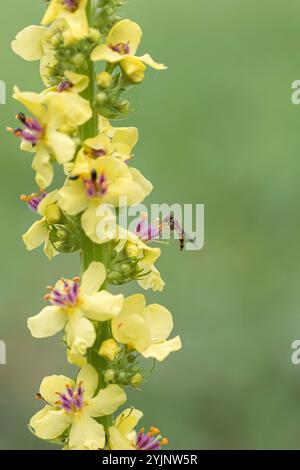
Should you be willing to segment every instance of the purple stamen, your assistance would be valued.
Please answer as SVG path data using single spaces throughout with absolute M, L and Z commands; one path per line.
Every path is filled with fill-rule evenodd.
M 40 122 L 36 119 L 32 118 L 27 118 L 24 113 L 20 113 L 16 116 L 25 127 L 24 129 L 20 128 L 14 129 L 8 128 L 9 131 L 13 132 L 15 136 L 19 137 L 35 146 L 42 137 L 44 129 Z
M 52 304 L 61 307 L 68 308 L 73 307 L 77 304 L 79 292 L 79 281 L 76 277 L 75 280 L 63 280 L 63 284 L 62 288 L 53 288 L 50 292 L 46 297 Z
M 57 91 L 60 93 L 67 91 L 69 91 L 73 86 L 73 85 L 69 80 L 65 79 L 64 79 L 58 84 L 57 89 Z
M 68 10 L 72 12 L 74 12 L 78 9 L 79 5 L 79 0 L 63 0 L 64 7 Z
M 66 389 L 68 394 L 68 396 L 64 393 L 60 394 L 59 392 L 58 394 L 60 398 L 60 400 L 56 403 L 63 409 L 67 412 L 75 412 L 82 409 L 84 404 L 83 395 L 84 397 L 84 389 L 83 389 L 81 384 L 79 384 L 76 388 L 72 388 L 68 385 L 66 385 Z
M 88 178 L 83 179 L 83 183 L 87 194 L 90 197 L 101 197 L 105 195 L 108 189 L 108 185 L 107 180 L 104 173 L 102 173 L 98 178 L 98 176 L 94 169 L 91 174 L 91 179 L 86 179 Z
M 21 195 L 20 198 L 22 201 L 27 202 L 29 208 L 35 212 L 38 210 L 38 207 L 41 201 L 45 198 L 47 194 L 44 192 L 42 192 L 40 196 L 36 193 L 34 193 L 28 196 L 25 195 Z
M 137 450 L 159 450 L 161 447 L 160 441 L 161 437 L 160 435 L 153 436 L 155 435 L 151 434 L 152 433 L 146 434 L 142 431 L 141 430 L 138 434 L 136 446 Z
M 129 43 L 125 43 L 121 42 L 110 46 L 113 51 L 118 53 L 122 55 L 126 55 L 130 54 L 130 50 Z
M 95 158 L 101 157 L 106 155 L 106 151 L 103 149 L 92 149 L 92 156 Z

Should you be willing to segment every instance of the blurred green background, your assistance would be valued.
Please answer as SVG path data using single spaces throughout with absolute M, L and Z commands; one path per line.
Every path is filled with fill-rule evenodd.
M 205 203 L 206 207 L 206 243 L 203 251 L 180 253 L 176 242 L 165 248 L 159 267 L 168 284 L 163 294 L 148 293 L 149 300 L 162 303 L 171 309 L 175 318 L 176 332 L 181 334 L 184 348 L 157 367 L 142 392 L 130 393 L 130 402 L 145 411 L 144 425 L 158 425 L 174 449 L 300 448 L 300 367 L 291 365 L 291 341 L 300 338 L 300 231 L 299 208 L 300 108 L 291 104 L 291 83 L 300 77 L 300 13 L 298 0 L 131 0 L 126 10 L 129 17 L 138 21 L 144 30 L 144 41 L 141 50 L 168 64 L 168 71 L 160 74 L 149 72 L 146 83 L 133 92 L 139 110 L 128 122 L 139 127 L 141 135 L 134 162 L 154 184 L 155 188 L 149 202 Z M 5 132 L 6 125 L 15 125 L 14 115 L 19 108 L 10 97 L 13 84 L 17 83 L 24 90 L 42 90 L 37 63 L 25 63 L 10 51 L 10 43 L 16 32 L 29 24 L 38 24 L 42 14 L 42 2 L 37 0 L 11 0 L 2 7 L 0 33 L 1 55 L 0 79 L 7 83 L 7 105 L 0 105 L 1 139 L 1 305 L 0 338 L 7 343 L 7 366 L 0 366 L 0 449 L 46 449 L 47 445 L 34 438 L 26 429 L 28 419 L 41 406 L 33 399 L 42 377 L 49 374 L 70 372 L 57 337 L 40 341 L 30 338 L 25 319 L 41 310 L 46 285 L 62 275 L 78 274 L 78 255 L 62 256 L 50 263 L 40 251 L 25 252 L 20 236 L 33 221 L 33 216 L 19 200 L 19 194 L 34 190 L 30 156 L 19 152 L 16 140 Z M 125 292 L 140 290 L 130 285 Z

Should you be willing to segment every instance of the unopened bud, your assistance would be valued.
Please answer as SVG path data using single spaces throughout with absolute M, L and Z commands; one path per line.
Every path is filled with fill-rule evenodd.
M 131 381 L 131 385 L 136 388 L 138 388 L 141 384 L 143 380 L 143 378 L 141 374 L 140 373 L 136 373 L 132 378 Z
M 104 378 L 106 383 L 110 383 L 114 381 L 115 375 L 115 374 L 114 370 L 110 369 L 107 369 L 104 374 Z
M 100 37 L 101 36 L 98 30 L 94 28 L 90 28 L 89 31 L 89 37 L 92 41 L 97 42 Z
M 124 263 L 120 266 L 120 270 L 121 270 L 124 275 L 125 273 L 125 275 L 130 273 L 131 271 L 130 265 L 129 265 L 125 263 Z
M 118 110 L 122 113 L 125 113 L 129 111 L 130 104 L 128 100 L 124 100 L 117 102 L 115 105 Z
M 99 86 L 100 87 L 105 89 L 109 87 L 111 84 L 113 79 L 111 75 L 108 72 L 104 71 L 100 73 L 99 73 L 96 78 L 97 78 L 97 82 Z
M 85 61 L 84 56 L 80 53 L 78 53 L 74 55 L 72 59 L 72 63 L 77 66 L 79 67 L 83 65 Z
M 107 97 L 106 93 L 102 92 L 99 92 L 97 95 L 97 101 L 100 106 L 105 104 L 107 101 Z
M 113 361 L 118 354 L 121 350 L 121 349 L 118 345 L 115 340 L 111 338 L 112 339 L 108 339 L 103 342 L 98 353 L 100 356 L 104 357 L 110 361 Z
M 126 248 L 126 253 L 129 258 L 137 258 L 139 253 L 139 250 L 136 244 L 132 243 L 127 243 Z
M 143 63 L 134 57 L 125 57 L 121 62 L 121 66 L 122 70 L 128 79 L 134 84 L 139 84 L 144 81 L 146 67 Z

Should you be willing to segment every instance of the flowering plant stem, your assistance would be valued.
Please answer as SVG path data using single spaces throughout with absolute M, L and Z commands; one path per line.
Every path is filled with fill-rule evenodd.
M 53 285 L 49 285 L 44 299 L 49 303 L 38 314 L 28 318 L 27 323 L 33 338 L 47 338 L 63 331 L 68 361 L 80 368 L 74 379 L 55 374 L 44 378 L 37 395 L 45 406 L 30 419 L 30 429 L 39 438 L 62 445 L 65 450 L 157 450 L 168 442 L 154 426 L 148 431 L 132 432 L 144 414 L 130 405 L 116 417 L 114 412 L 127 402 L 126 387 L 138 389 L 149 375 L 139 362 L 140 356 L 161 362 L 181 347 L 180 336 L 169 339 L 173 326 L 172 314 L 160 304 L 147 305 L 145 295 L 135 294 L 126 298 L 122 293 L 112 294 L 109 285 L 120 286 L 136 280 L 143 289 L 162 290 L 165 284 L 154 264 L 161 254 L 160 249 L 148 245 L 156 231 L 161 232 L 161 225 L 150 228 L 143 217 L 133 232 L 117 224 L 118 208 L 124 207 L 124 197 L 129 205 L 139 204 L 151 193 L 153 186 L 131 162 L 134 147 L 139 139 L 136 127 L 114 127 L 109 121 L 128 115 L 132 110 L 130 102 L 122 97 L 129 87 L 143 83 L 147 66 L 159 70 L 165 69 L 165 65 L 155 62 L 150 54 L 136 55 L 143 34 L 139 24 L 117 16 L 117 8 L 123 5 L 123 0 L 48 0 L 41 26 L 32 25 L 19 32 L 12 44 L 13 51 L 27 60 L 41 60 L 41 77 L 47 88 L 42 93 L 22 92 L 18 87 L 14 87 L 14 98 L 22 104 L 32 116 L 18 112 L 19 127 L 7 129 L 21 140 L 21 149 L 35 155 L 32 164 L 40 191 L 20 197 L 40 217 L 23 236 L 26 247 L 31 250 L 43 244 L 46 256 L 50 259 L 61 253 L 80 253 L 81 274 L 70 279 L 62 277 Z M 63 186 L 48 192 L 47 188 L 54 182 L 54 164 L 61 165 L 66 178 Z M 109 220 L 115 222 L 115 231 L 97 229 Z M 109 216 L 99 213 L 98 208 L 109 208 Z
M 107 269 L 109 265 L 111 257 L 111 243 L 100 245 L 93 242 L 83 234 L 81 248 L 81 276 L 87 270 L 90 264 L 94 261 L 102 262 Z M 90 103 L 92 111 L 92 118 L 81 127 L 80 134 L 82 141 L 92 137 L 97 134 L 98 128 L 98 114 L 94 107 L 96 86 L 95 79 L 95 67 L 93 62 L 89 58 L 87 66 L 87 75 L 89 79 L 89 86 L 83 95 Z M 105 388 L 106 385 L 103 374 L 106 364 L 106 360 L 98 355 L 98 351 L 103 341 L 111 337 L 111 329 L 108 323 L 103 323 L 98 326 L 96 331 L 97 335 L 97 340 L 93 347 L 87 353 L 87 362 L 91 365 L 99 372 L 99 376 L 98 391 Z M 107 436 L 110 428 L 113 423 L 113 415 L 109 415 L 96 420 L 103 425 Z M 94 6 L 92 0 L 88 0 L 87 9 L 87 18 L 91 26 Z M 101 290 L 106 289 L 106 282 L 101 286 Z

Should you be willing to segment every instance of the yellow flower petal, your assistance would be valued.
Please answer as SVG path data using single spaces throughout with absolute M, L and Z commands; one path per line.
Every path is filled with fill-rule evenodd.
M 98 423 L 85 412 L 81 412 L 73 418 L 68 445 L 70 450 L 94 450 L 103 449 L 105 445 L 105 433 L 104 429 L 102 425 Z
M 43 103 L 43 98 L 41 94 L 30 92 L 21 92 L 18 87 L 14 87 L 14 91 L 13 98 L 21 103 L 39 120 L 43 123 L 45 122 L 46 113 L 46 109 Z
M 67 359 L 70 364 L 73 364 L 81 368 L 87 364 L 87 358 L 84 356 L 77 354 L 72 353 L 68 348 L 67 353 Z
M 138 314 L 142 313 L 142 312 L 146 306 L 146 300 L 144 295 L 142 294 L 135 294 L 128 297 L 124 300 L 124 304 L 122 310 L 121 317 L 122 321 L 125 320 L 134 314 Z
M 44 16 L 41 22 L 43 25 L 47 25 L 54 21 L 58 15 L 59 13 L 59 4 L 58 0 L 50 0 L 50 2 L 48 6 Z
M 112 332 L 115 339 L 121 343 L 125 344 L 141 352 L 151 345 L 151 341 L 150 330 L 147 324 L 141 315 L 133 314 L 123 322 L 121 315 L 118 317 L 112 320 Z
M 37 315 L 33 317 L 28 318 L 27 325 L 33 337 L 38 338 L 44 338 L 49 337 L 54 335 L 63 329 L 65 325 L 67 320 L 67 316 L 65 312 L 61 309 L 55 306 L 47 306 Z
M 174 338 L 173 339 L 149 346 L 147 349 L 142 352 L 142 354 L 145 358 L 149 358 L 151 357 L 157 359 L 158 361 L 162 361 L 172 352 L 174 352 L 180 350 L 182 346 L 182 344 L 179 336 L 178 336 Z
M 157 291 L 161 292 L 164 288 L 165 287 L 165 283 L 161 277 L 160 273 L 159 272 L 154 266 L 150 266 L 151 270 L 149 274 L 145 275 L 144 275 L 138 280 L 138 284 L 145 290 L 152 289 L 154 292 Z M 145 272 L 149 272 L 149 266 L 145 266 Z M 145 263 L 139 263 L 139 266 L 143 264 Z
M 11 46 L 14 52 L 25 60 L 29 61 L 33 61 L 41 59 L 43 55 L 43 39 L 47 29 L 46 27 L 33 25 L 27 27 L 18 33 L 14 41 L 12 41 Z
M 51 184 L 53 179 L 54 173 L 52 165 L 50 161 L 50 156 L 47 150 L 43 145 L 39 144 L 37 148 L 37 152 L 32 162 L 32 167 L 36 174 L 36 182 L 39 187 L 45 189 Z
M 48 114 L 48 121 L 51 121 L 51 127 L 61 130 L 62 127 L 64 130 L 70 128 L 75 128 L 87 122 L 92 117 L 92 111 L 89 102 L 77 94 L 76 93 L 62 92 L 63 93 L 55 92 L 50 92 L 43 95 L 44 102 L 47 104 Z
M 103 44 L 95 47 L 91 54 L 91 60 L 94 61 L 106 61 L 110 63 L 115 63 L 120 62 L 121 59 L 122 61 L 123 56 L 119 54 L 120 53 L 114 51 L 109 47 L 107 45 Z
M 44 243 L 47 238 L 48 234 L 48 230 L 47 227 L 46 222 L 43 218 L 42 220 L 35 222 L 23 236 L 23 241 L 26 246 L 27 250 L 32 250 Z
M 151 67 L 157 70 L 164 70 L 168 68 L 163 64 L 155 62 L 152 57 L 148 54 L 146 54 L 137 58 L 138 60 Z
M 65 328 L 66 336 L 66 341 L 68 346 L 73 354 L 85 355 L 88 348 L 92 347 L 96 339 L 96 335 L 94 327 L 91 321 L 85 318 L 81 312 L 77 311 L 70 314 Z
M 59 394 L 65 393 L 66 389 L 66 385 L 69 385 L 70 387 L 74 387 L 74 382 L 69 378 L 63 375 L 51 375 L 53 376 L 48 376 L 44 378 L 41 384 L 39 391 L 40 394 L 46 402 L 52 405 L 55 405 L 59 398 Z
M 144 197 L 148 196 L 152 191 L 153 190 L 153 186 L 150 181 L 145 178 L 140 171 L 135 168 L 132 168 L 131 166 L 130 171 L 134 181 L 137 183 L 142 190 L 144 194 Z
M 48 130 L 47 135 L 47 143 L 50 148 L 54 154 L 58 163 L 63 164 L 73 159 L 75 152 L 75 144 L 72 138 L 67 135 L 57 131 L 53 130 Z
M 46 211 L 48 206 L 52 206 L 53 204 L 57 202 L 58 198 L 58 192 L 59 191 L 55 190 L 47 194 L 47 196 L 42 199 L 38 206 L 38 212 L 41 216 L 45 216 Z
M 81 299 L 82 301 L 81 308 L 85 314 L 85 316 L 92 320 L 97 321 L 105 321 L 109 320 L 118 316 L 121 311 L 123 304 L 123 295 L 114 295 L 108 292 L 102 290 L 101 292 L 96 293 L 92 295 L 86 295 Z
M 116 232 L 116 218 L 114 213 L 109 209 L 100 215 L 97 215 L 99 204 L 97 200 L 90 204 L 88 208 L 83 214 L 81 218 L 81 224 L 82 228 L 87 236 L 95 243 L 99 244 L 103 244 L 108 242 L 112 240 L 115 236 Z
M 126 437 L 114 426 L 113 426 L 109 428 L 109 437 L 110 449 L 113 450 L 136 450 L 136 449 Z
M 159 342 L 163 341 L 168 338 L 173 328 L 173 319 L 171 313 L 164 307 L 158 304 L 150 304 L 143 310 L 142 315 L 148 325 L 149 325 L 151 337 L 152 342 Z
M 106 416 L 111 414 L 115 412 L 119 407 L 125 403 L 127 398 L 124 390 L 117 385 L 109 385 L 106 388 L 101 390 L 94 398 L 90 399 L 86 407 L 87 413 L 92 417 L 97 417 Z
M 81 180 L 73 181 L 68 179 L 63 187 L 59 192 L 59 204 L 62 209 L 63 210 L 70 215 L 76 215 L 81 212 L 85 210 L 88 204 L 88 199 L 86 194 Z
M 131 127 L 127 128 L 117 128 L 114 133 L 112 137 L 112 143 L 123 143 L 128 145 L 131 149 L 137 144 L 139 136 L 138 129 L 134 127 Z
M 134 429 L 143 416 L 143 414 L 141 411 L 134 408 L 129 408 L 125 410 L 116 418 L 115 423 L 116 428 L 125 436 L 128 436 Z
M 44 245 L 44 252 L 46 256 L 47 256 L 49 260 L 52 260 L 58 253 L 54 247 L 50 239 L 49 234 L 48 235 Z
M 79 372 L 76 379 L 76 383 L 77 385 L 81 383 L 82 381 L 84 392 L 84 397 L 87 398 L 91 398 L 94 394 L 97 388 L 99 380 L 98 374 L 94 368 L 89 364 L 83 366 Z
M 30 425 L 36 434 L 39 438 L 48 440 L 55 439 L 62 435 L 64 431 L 68 428 L 71 423 L 70 418 L 64 410 L 55 410 L 50 407 L 46 406 L 45 408 L 37 413 L 32 417 L 30 421 Z
M 70 71 L 65 71 L 64 76 L 71 82 L 73 86 L 71 90 L 73 92 L 81 93 L 82 92 L 88 87 L 89 83 L 90 80 L 88 76 L 80 74 Z
M 130 55 L 135 55 L 141 41 L 142 35 L 142 30 L 138 24 L 128 19 L 120 21 L 114 25 L 107 38 L 107 45 L 112 46 L 117 45 L 121 43 L 128 44 L 130 51 Z
M 81 281 L 81 286 L 80 291 L 81 295 L 92 294 L 97 292 L 105 281 L 106 277 L 106 271 L 105 267 L 103 263 L 97 262 L 92 262 L 83 274 Z

